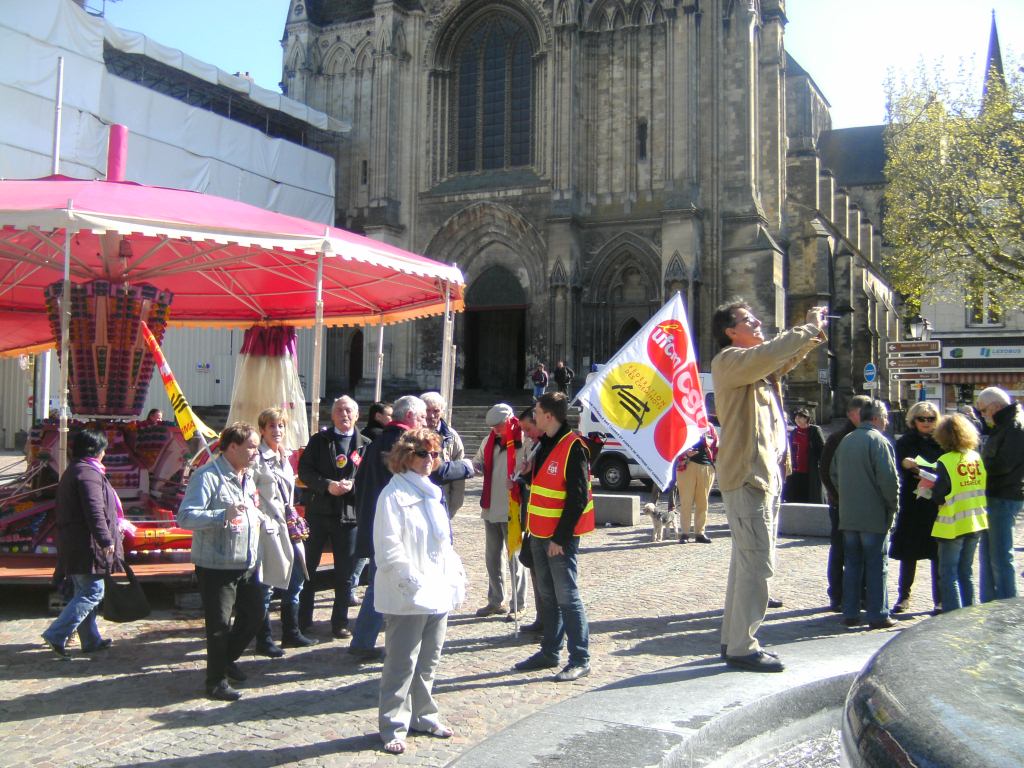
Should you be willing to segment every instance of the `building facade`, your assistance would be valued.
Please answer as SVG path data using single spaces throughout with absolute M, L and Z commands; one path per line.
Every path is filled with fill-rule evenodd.
M 833 395 L 860 392 L 856 371 L 868 361 L 884 362 L 884 341 L 896 333 L 896 298 L 877 268 L 878 236 L 867 216 L 824 165 L 821 150 L 830 128 L 827 102 L 807 73 L 785 52 L 785 0 L 290 0 L 282 45 L 284 93 L 353 125 L 338 157 L 337 223 L 460 267 L 468 279 L 467 310 L 457 321 L 458 388 L 520 389 L 534 363 L 564 360 L 579 372 L 607 359 L 675 292 L 682 292 L 704 369 L 717 350 L 709 334 L 713 307 L 734 295 L 748 299 L 771 332 L 801 320 L 814 304 L 843 305 L 831 350 L 817 353 L 789 377 L 790 400 L 822 404 L 822 417 L 833 411 Z M 423 321 L 385 333 L 386 378 L 397 386 L 437 384 L 440 322 Z M 376 359 L 376 333 L 337 330 L 328 341 L 328 388 L 357 390 L 360 361 Z

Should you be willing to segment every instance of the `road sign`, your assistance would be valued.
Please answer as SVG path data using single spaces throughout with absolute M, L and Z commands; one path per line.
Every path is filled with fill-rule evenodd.
M 941 366 L 941 358 L 937 356 L 922 356 L 904 357 L 888 357 L 887 364 L 890 369 L 939 369 Z
M 887 354 L 894 355 L 901 353 L 923 353 L 938 354 L 941 350 L 941 342 L 938 340 L 918 340 L 920 341 L 887 342 L 886 346 Z
M 869 362 L 864 366 L 864 376 L 865 382 L 874 382 L 878 371 L 876 367 L 873 363 Z
M 895 381 L 914 382 L 914 381 L 927 382 L 939 382 L 939 377 L 938 372 L 933 370 L 927 371 L 905 371 L 895 372 L 891 374 L 891 379 Z
M 829 369 L 818 369 L 818 384 L 828 384 L 830 379 L 829 374 Z
M 876 379 L 871 381 L 865 381 L 863 384 L 863 389 L 867 390 L 871 390 L 878 389 L 880 384 Z

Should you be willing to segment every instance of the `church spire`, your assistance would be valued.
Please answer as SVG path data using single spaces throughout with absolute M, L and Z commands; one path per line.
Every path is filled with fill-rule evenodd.
M 987 103 L 990 97 L 990 90 L 994 86 L 1004 90 L 1006 86 L 994 8 L 992 14 L 990 37 L 986 62 L 985 78 L 983 90 L 983 105 Z

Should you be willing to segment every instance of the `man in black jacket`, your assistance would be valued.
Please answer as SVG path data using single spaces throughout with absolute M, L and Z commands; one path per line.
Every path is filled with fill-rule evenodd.
M 1013 550 L 1013 538 L 1015 521 L 1024 504 L 1024 414 L 1020 404 L 1013 401 L 1007 392 L 997 387 L 983 389 L 977 400 L 978 410 L 990 428 L 989 435 L 981 453 L 987 475 L 986 486 L 987 509 L 989 526 L 979 541 L 980 579 L 980 598 L 982 602 L 1017 596 L 1016 575 Z
M 333 427 L 313 435 L 299 461 L 299 477 L 305 485 L 305 511 L 310 535 L 305 544 L 307 566 L 312 582 L 315 578 L 325 544 L 330 541 L 334 557 L 334 601 L 331 618 L 331 632 L 336 639 L 352 637 L 348 626 L 348 608 L 352 601 L 350 583 L 354 565 L 357 528 L 355 478 L 370 441 L 355 429 L 358 416 L 358 404 L 347 395 L 334 400 L 331 413 Z M 300 632 L 304 632 L 312 625 L 315 591 L 310 583 L 300 594 L 298 623 Z
M 420 398 L 413 396 L 404 396 L 395 401 L 393 407 L 392 422 L 386 426 L 380 436 L 369 446 L 356 477 L 356 503 L 358 518 L 358 530 L 356 544 L 356 556 L 370 559 L 369 585 L 360 608 L 355 624 L 349 653 L 363 661 L 378 659 L 383 655 L 374 645 L 383 625 L 383 616 L 375 610 L 373 596 L 375 569 L 373 557 L 373 525 L 378 497 L 393 475 L 386 466 L 386 457 L 405 430 L 424 427 L 426 419 L 426 404 Z

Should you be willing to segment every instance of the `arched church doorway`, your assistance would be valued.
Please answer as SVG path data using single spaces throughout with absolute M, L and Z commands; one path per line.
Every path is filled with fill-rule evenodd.
M 363 361 L 364 339 L 362 330 L 357 330 L 352 336 L 349 347 L 349 368 L 348 372 L 349 384 L 349 390 L 353 392 L 363 378 Z
M 616 351 L 624 346 L 640 330 L 641 326 L 640 322 L 634 318 L 629 318 L 621 327 L 618 336 L 616 347 Z
M 525 333 L 527 301 L 525 293 L 517 278 L 503 266 L 492 266 L 487 269 L 472 283 L 466 294 L 464 320 L 464 347 L 465 351 L 464 388 L 509 391 L 521 389 L 525 378 Z

